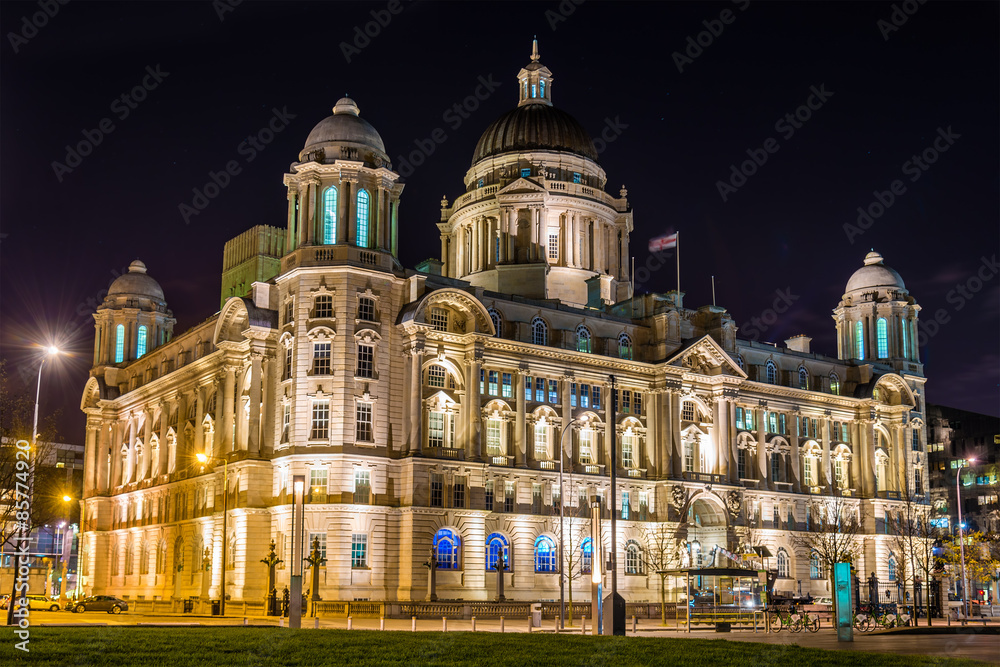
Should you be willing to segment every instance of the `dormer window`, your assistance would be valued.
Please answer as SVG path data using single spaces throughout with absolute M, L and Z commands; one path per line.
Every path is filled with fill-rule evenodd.
M 482 188 L 484 185 L 484 180 L 485 179 L 482 178 L 478 179 L 477 186 L 478 188 Z
M 582 183 L 582 177 L 580 173 L 578 172 L 574 172 L 573 175 L 573 183 L 578 184 Z
M 520 173 L 522 177 L 526 178 L 531 176 L 531 169 L 529 168 L 522 168 Z

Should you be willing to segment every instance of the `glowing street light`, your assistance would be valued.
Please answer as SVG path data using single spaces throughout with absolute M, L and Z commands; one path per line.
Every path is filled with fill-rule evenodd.
M 963 467 L 965 467 L 976 462 L 975 458 L 971 458 L 960 462 L 956 474 L 956 487 L 960 544 L 961 564 L 961 569 L 963 581 L 963 617 L 962 624 L 965 626 L 969 611 L 968 602 L 968 581 L 967 577 L 964 544 L 964 529 L 965 525 L 962 518 L 962 514 L 960 474 Z

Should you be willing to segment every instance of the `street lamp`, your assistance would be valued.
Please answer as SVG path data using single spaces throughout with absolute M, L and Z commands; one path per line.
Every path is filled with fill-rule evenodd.
M 59 600 L 61 604 L 65 601 L 68 582 L 68 564 L 71 552 L 72 538 L 71 526 L 69 525 L 68 506 L 67 509 L 67 520 L 60 525 L 60 528 L 64 528 L 61 561 L 61 574 Z M 73 500 L 71 496 L 63 494 L 62 501 L 68 504 Z M 67 543 L 67 537 L 70 539 Z
M 222 461 L 224 465 L 224 505 L 222 539 L 221 589 L 220 602 L 220 616 L 225 616 L 226 594 L 226 580 L 228 529 L 227 525 L 228 521 L 228 470 L 227 459 L 218 457 L 210 457 L 204 453 L 197 453 L 196 458 L 202 465 L 211 461 Z
M 966 572 L 966 568 L 964 544 L 964 526 L 962 516 L 960 473 L 963 467 L 976 462 L 974 457 L 960 462 L 956 474 L 956 489 L 958 513 L 958 521 L 961 561 L 961 568 L 963 583 L 963 617 L 962 624 L 965 626 L 969 611 L 968 602 L 968 581 Z
M 564 535 L 563 531 L 564 511 L 565 503 L 563 493 L 563 473 L 565 454 L 564 440 L 567 432 L 572 425 L 578 421 L 575 419 L 570 419 L 564 426 L 561 432 L 559 441 L 560 445 L 559 480 L 560 521 L 559 538 L 560 614 L 560 629 L 565 629 L 565 586 L 564 577 L 565 573 L 564 560 Z

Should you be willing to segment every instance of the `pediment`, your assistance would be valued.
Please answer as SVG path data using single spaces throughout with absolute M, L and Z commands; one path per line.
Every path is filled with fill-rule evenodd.
M 545 188 L 535 182 L 523 177 L 521 177 L 505 186 L 496 193 L 498 196 L 503 195 L 515 194 L 536 193 L 542 194 L 546 192 Z
M 667 360 L 667 365 L 686 369 L 692 372 L 709 376 L 723 374 L 746 378 L 746 374 L 715 340 L 706 334 L 701 338 L 693 341 L 683 347 L 672 357 Z

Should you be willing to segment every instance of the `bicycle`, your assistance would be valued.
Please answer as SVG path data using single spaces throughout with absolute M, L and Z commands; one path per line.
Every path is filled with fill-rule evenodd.
M 786 628 L 789 632 L 796 633 L 801 631 L 804 625 L 801 614 L 795 612 L 794 610 L 783 614 L 776 610 L 771 610 L 768 615 L 768 625 L 771 632 L 776 633 L 780 632 L 782 628 Z
M 818 615 L 810 615 L 809 612 L 803 612 L 801 616 L 802 625 L 807 630 L 814 633 L 819 631 L 820 627 L 820 620 Z

